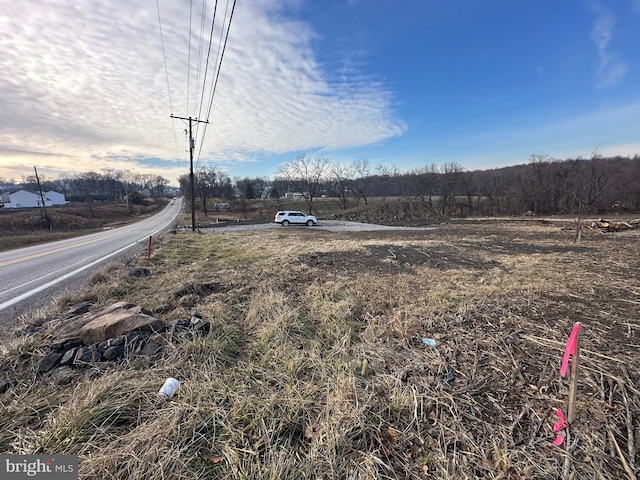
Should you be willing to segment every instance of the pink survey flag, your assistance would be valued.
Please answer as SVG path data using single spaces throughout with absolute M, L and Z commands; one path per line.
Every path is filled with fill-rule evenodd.
M 579 333 L 583 325 L 579 322 L 576 322 L 573 327 L 573 328 L 566 346 L 560 371 L 561 377 L 565 377 L 567 372 L 570 356 L 576 354 L 576 349 Z
M 568 427 L 564 413 L 558 409 L 554 409 L 554 411 L 559 418 L 558 422 L 554 423 L 553 430 L 557 435 L 553 443 L 554 445 L 559 446 L 564 442 L 565 436 L 561 432 Z

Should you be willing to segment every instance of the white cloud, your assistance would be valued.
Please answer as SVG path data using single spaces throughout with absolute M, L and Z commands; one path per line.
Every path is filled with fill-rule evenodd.
M 10 165 L 31 162 L 34 157 L 54 156 L 64 171 L 85 171 L 116 163 L 113 158 L 128 155 L 131 169 L 146 168 L 136 160 L 142 156 L 164 159 L 186 158 L 182 123 L 168 118 L 171 113 L 180 116 L 206 116 L 206 105 L 200 114 L 193 106 L 200 98 L 196 87 L 198 50 L 202 44 L 200 78 L 202 82 L 210 24 L 210 17 L 204 28 L 204 43 L 200 43 L 200 14 L 194 1 L 191 53 L 190 99 L 187 103 L 189 8 L 182 2 L 160 0 L 168 76 L 172 95 L 173 113 L 170 106 L 155 1 L 125 0 L 110 3 L 24 0 L 17 9 L 10 0 L 0 0 L 0 43 L 0 105 L 4 105 L 0 125 L 0 177 Z M 370 144 L 403 134 L 406 126 L 394 113 L 392 91 L 373 79 L 355 75 L 345 78 L 335 77 L 315 61 L 314 45 L 318 40 L 306 24 L 290 19 L 296 0 L 237 2 L 203 150 L 202 158 L 252 160 L 264 154 L 312 149 L 337 148 Z M 207 105 L 224 9 L 218 8 L 204 103 Z
M 613 30 L 615 26 L 615 20 L 613 14 L 599 5 L 595 5 L 596 17 L 591 32 L 591 38 L 596 47 L 597 56 L 598 62 L 596 68 L 596 82 L 599 87 L 605 88 L 614 86 L 620 83 L 629 70 L 628 65 L 614 52 L 610 51 L 610 44 L 613 34 Z

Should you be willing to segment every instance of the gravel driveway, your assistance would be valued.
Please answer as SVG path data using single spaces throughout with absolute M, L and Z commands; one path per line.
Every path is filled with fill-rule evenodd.
M 233 223 L 229 222 L 218 227 L 204 228 L 199 228 L 200 232 L 211 233 L 220 233 L 244 231 L 275 229 L 318 229 L 328 231 L 342 232 L 353 231 L 373 231 L 396 230 L 419 231 L 434 230 L 434 227 L 403 227 L 379 225 L 366 223 L 337 220 L 320 220 L 315 226 L 311 227 L 304 225 L 283 227 L 279 224 L 271 223 L 244 225 L 233 225 Z

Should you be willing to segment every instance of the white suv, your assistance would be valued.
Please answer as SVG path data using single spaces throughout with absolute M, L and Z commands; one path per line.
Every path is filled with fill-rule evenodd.
M 287 226 L 290 224 L 305 224 L 308 226 L 312 226 L 316 224 L 317 220 L 315 216 L 310 215 L 306 215 L 299 211 L 278 211 L 275 216 L 274 222 L 279 223 L 283 226 Z

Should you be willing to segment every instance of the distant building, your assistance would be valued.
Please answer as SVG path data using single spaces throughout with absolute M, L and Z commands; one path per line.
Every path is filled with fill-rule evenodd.
M 308 192 L 303 193 L 301 192 L 286 192 L 284 196 L 285 199 L 299 199 L 308 198 L 309 196 Z
M 31 192 L 24 190 L 19 190 L 12 193 L 5 193 L 1 195 L 1 203 L 3 203 L 5 208 L 29 208 L 42 207 L 42 198 L 40 194 Z M 43 194 L 44 198 L 44 206 L 47 207 L 66 204 L 65 195 L 54 191 L 50 191 Z
M 25 190 L 19 190 L 15 192 L 2 195 L 2 200 L 4 203 L 4 208 L 25 208 L 42 207 L 42 200 L 40 195 L 35 193 L 29 192 Z M 44 205 L 45 207 L 54 205 L 45 195 L 44 201 L 45 199 Z
M 58 192 L 52 191 L 50 191 L 45 193 L 45 197 L 50 200 L 53 206 L 60 205 L 64 205 L 66 204 L 66 200 L 64 194 Z

